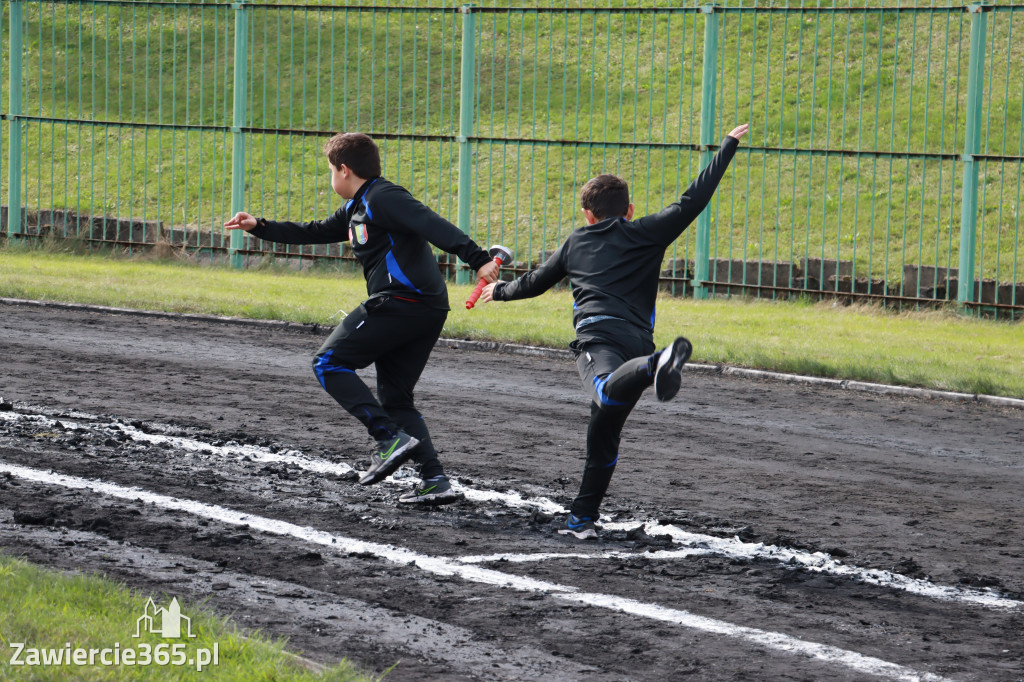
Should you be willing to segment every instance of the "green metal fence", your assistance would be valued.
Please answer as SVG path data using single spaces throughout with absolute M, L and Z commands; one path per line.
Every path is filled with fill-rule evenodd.
M 380 141 L 386 173 L 484 244 L 499 242 L 512 246 L 520 272 L 540 260 L 580 223 L 577 188 L 592 175 L 611 171 L 628 179 L 639 213 L 657 210 L 677 197 L 736 123 L 752 126 L 712 205 L 672 248 L 665 263 L 664 288 L 679 295 L 850 296 L 913 306 L 947 299 L 1013 317 L 1024 311 L 1024 242 L 1020 205 L 1024 172 L 1024 52 L 1014 46 L 1024 37 L 1024 5 L 825 4 L 820 2 L 673 6 L 661 1 L 554 7 L 552 2 L 464 6 L 448 3 L 324 4 L 3 0 L 2 184 L 6 235 L 15 239 L 50 233 L 128 249 L 167 245 L 242 265 L 257 259 L 346 259 L 345 245 L 294 247 L 265 243 L 220 227 L 235 209 L 290 220 L 321 217 L 336 209 L 321 148 L 326 137 L 339 130 L 364 130 Z M 463 273 L 439 254 L 451 275 Z

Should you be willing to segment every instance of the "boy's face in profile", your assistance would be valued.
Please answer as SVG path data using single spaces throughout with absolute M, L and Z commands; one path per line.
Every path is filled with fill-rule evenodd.
M 347 190 L 347 184 L 342 170 L 334 166 L 332 162 L 328 161 L 331 175 L 330 181 L 333 191 L 345 199 L 352 199 L 352 194 L 346 194 Z

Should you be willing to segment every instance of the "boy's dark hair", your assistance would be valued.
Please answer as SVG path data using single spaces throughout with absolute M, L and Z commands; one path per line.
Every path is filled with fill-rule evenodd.
M 582 187 L 580 198 L 582 208 L 589 210 L 600 220 L 627 215 L 629 205 L 629 195 L 628 184 L 620 177 L 609 174 L 602 174 L 591 179 Z
M 335 168 L 340 168 L 343 163 L 358 176 L 365 179 L 375 178 L 381 176 L 381 167 L 379 151 L 375 143 L 369 136 L 362 133 L 351 132 L 337 134 L 328 140 L 324 148 L 324 153 Z

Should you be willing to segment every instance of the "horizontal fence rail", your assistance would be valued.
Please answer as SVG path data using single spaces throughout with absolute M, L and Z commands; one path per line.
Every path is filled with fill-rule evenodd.
M 663 269 L 662 289 L 679 296 L 841 297 L 914 307 L 948 301 L 1012 319 L 1024 313 L 1024 233 L 1021 228 L 1024 130 L 1024 5 L 866 2 L 718 3 L 621 2 L 555 7 L 550 1 L 468 6 L 453 3 L 371 2 L 286 4 L 104 0 L 3 0 L 0 168 L 3 231 L 10 240 L 49 235 L 130 250 L 159 248 L 242 265 L 269 262 L 352 262 L 347 244 L 289 247 L 222 230 L 223 222 L 237 209 L 272 218 L 306 220 L 329 215 L 341 202 L 330 190 L 322 143 L 340 129 L 365 131 L 380 143 L 385 173 L 483 244 L 504 243 L 516 254 L 508 272 L 521 273 L 539 264 L 581 221 L 577 191 L 588 178 L 607 171 L 625 177 L 640 215 L 675 201 L 737 123 L 751 126 L 711 205 L 669 250 Z M 439 264 L 452 279 L 469 277 L 463 266 L 439 251 Z

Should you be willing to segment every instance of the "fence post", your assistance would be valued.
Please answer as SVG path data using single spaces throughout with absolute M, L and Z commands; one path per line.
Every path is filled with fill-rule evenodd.
M 21 181 L 22 177 L 21 168 L 22 155 L 21 150 L 21 140 L 23 124 L 19 117 L 22 113 L 22 95 L 23 5 L 23 0 L 11 0 L 10 9 L 9 67 L 10 131 L 8 175 L 9 175 L 8 220 L 7 231 L 10 239 L 21 233 L 21 214 L 22 210 Z
M 706 5 L 701 7 L 701 13 L 705 15 L 702 88 L 701 99 L 700 148 L 700 164 L 701 170 L 709 164 L 714 155 L 711 146 L 716 142 L 714 127 L 719 23 L 715 5 Z M 708 295 L 707 281 L 709 277 L 710 257 L 711 208 L 710 204 L 698 217 L 695 250 L 694 299 L 706 299 Z
M 984 6 L 973 4 L 966 7 L 971 16 L 971 30 L 964 152 L 962 158 L 964 169 L 961 208 L 960 253 L 958 280 L 958 301 L 961 305 L 974 299 L 975 282 L 974 277 L 975 252 L 978 214 L 977 197 L 979 170 L 975 156 L 980 152 L 980 142 L 982 111 L 984 60 L 987 20 Z
M 234 71 L 234 91 L 232 131 L 233 144 L 232 159 L 231 208 L 232 214 L 244 210 L 245 192 L 245 137 L 242 129 L 246 123 L 246 94 L 247 73 L 249 10 L 244 2 L 231 3 L 235 14 Z M 245 247 L 246 236 L 243 230 L 233 230 L 230 235 L 229 251 L 231 265 L 236 268 L 244 268 L 245 258 L 239 251 Z
M 475 74 L 475 16 L 472 11 L 473 5 L 462 5 L 461 12 L 463 14 L 461 70 L 459 149 L 459 165 L 457 207 L 457 225 L 464 232 L 470 234 L 472 177 L 473 166 L 471 145 L 468 138 L 473 135 L 473 117 Z M 471 281 L 472 273 L 459 267 L 456 272 L 456 282 L 464 284 Z

